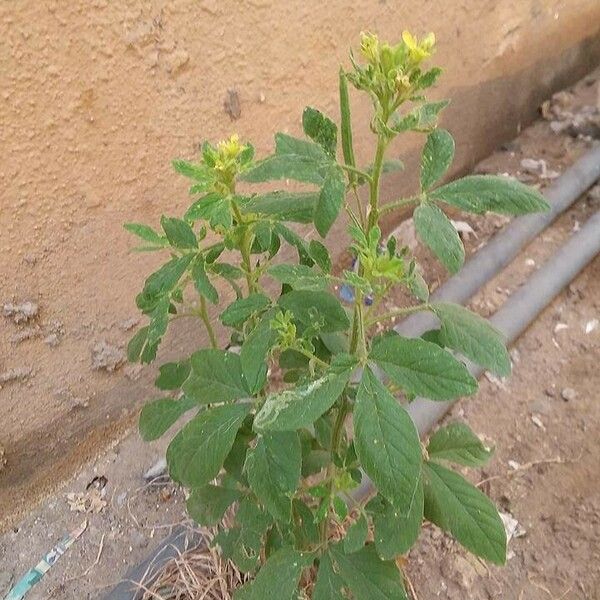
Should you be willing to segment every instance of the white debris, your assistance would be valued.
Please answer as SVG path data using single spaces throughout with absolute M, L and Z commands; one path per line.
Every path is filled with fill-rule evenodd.
M 547 162 L 543 159 L 536 160 L 529 158 L 525 158 L 521 160 L 521 167 L 527 171 L 534 174 L 539 174 L 540 179 L 554 179 L 560 176 L 560 173 L 556 171 L 548 169 Z
M 588 334 L 592 332 L 596 329 L 597 329 L 600 322 L 597 318 L 588 321 L 585 326 L 585 333 Z
M 531 258 L 527 258 L 525 261 L 525 264 L 530 267 L 534 267 L 536 264 L 535 260 Z
M 126 355 L 124 351 L 118 347 L 110 344 L 104 340 L 103 340 L 96 343 L 91 350 L 91 355 L 92 369 L 97 370 L 105 370 L 111 372 L 115 371 L 126 362 Z
M 575 400 L 577 396 L 577 392 L 572 388 L 564 388 L 561 392 L 561 397 L 562 397 L 564 401 L 573 401 Z
M 543 430 L 545 432 L 546 428 L 539 416 L 535 414 L 531 416 L 531 419 L 535 426 Z
M 32 367 L 17 367 L 0 373 L 0 386 L 7 383 L 18 381 L 23 381 L 27 379 L 32 375 L 33 371 Z
M 522 537 L 526 535 L 526 531 L 524 527 L 509 513 L 505 512 L 499 512 L 500 517 L 503 523 L 506 533 L 508 543 L 514 538 Z
M 167 463 L 166 458 L 163 457 L 156 461 L 154 465 L 147 470 L 143 475 L 143 478 L 147 481 L 149 481 L 165 475 L 167 472 Z
M 12 318 L 16 324 L 27 322 L 33 319 L 38 315 L 39 307 L 37 303 L 28 301 L 19 304 L 7 303 L 3 304 L 3 315 L 8 318 Z
M 555 326 L 554 328 L 554 332 L 556 333 L 562 330 L 567 329 L 568 329 L 568 325 L 567 324 L 562 322 L 558 322 Z
M 476 238 L 478 237 L 476 233 L 469 223 L 465 221 L 459 221 L 451 220 L 451 222 L 454 227 L 459 234 L 465 234 L 461 237 L 468 239 L 472 234 Z

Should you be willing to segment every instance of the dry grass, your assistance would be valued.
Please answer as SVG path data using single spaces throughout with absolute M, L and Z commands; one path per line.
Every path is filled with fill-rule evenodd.
M 146 584 L 142 581 L 140 586 L 144 591 L 143 600 L 232 600 L 234 590 L 246 581 L 246 576 L 241 573 L 231 561 L 223 559 L 217 550 L 210 546 L 214 534 L 209 531 L 203 530 L 199 532 L 202 538 L 196 547 L 189 549 L 170 561 L 160 573 L 157 579 Z

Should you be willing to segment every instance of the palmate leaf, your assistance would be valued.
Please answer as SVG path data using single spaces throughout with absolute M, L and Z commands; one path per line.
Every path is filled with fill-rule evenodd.
M 227 307 L 220 315 L 220 320 L 224 325 L 232 327 L 238 326 L 242 324 L 253 314 L 265 309 L 270 303 L 270 299 L 262 293 L 253 293 L 246 297 L 236 300 Z
M 345 600 L 345 596 L 341 594 L 344 583 L 340 576 L 334 571 L 329 554 L 324 554 L 321 558 L 319 564 L 319 568 L 315 585 L 313 592 L 313 600 Z
M 291 431 L 310 426 L 332 406 L 341 395 L 357 363 L 350 356 L 338 355 L 332 365 L 332 369 L 319 378 L 294 388 L 269 395 L 255 418 L 254 427 L 255 431 Z
M 374 541 L 377 552 L 382 559 L 391 560 L 399 555 L 407 553 L 416 541 L 420 533 L 423 519 L 424 501 L 423 486 L 420 478 L 412 505 L 407 515 L 403 515 L 383 498 L 378 495 L 367 504 L 367 510 L 373 514 L 374 534 Z
M 171 246 L 175 248 L 186 249 L 193 249 L 198 247 L 197 237 L 188 223 L 180 219 L 162 216 L 161 219 L 161 225 Z
M 241 497 L 241 493 L 235 489 L 212 485 L 207 485 L 203 487 L 193 489 L 186 503 L 187 511 L 194 521 L 200 525 L 209 527 L 217 525 L 221 520 L 227 508 Z
M 195 352 L 191 357 L 191 371 L 190 375 L 183 385 L 183 390 L 186 395 L 202 404 L 208 404 L 231 401 L 248 397 L 249 393 L 243 377 L 239 355 L 233 353 L 215 349 L 205 349 Z
M 436 126 L 439 113 L 449 104 L 449 100 L 439 101 L 440 102 L 425 103 L 413 109 L 405 115 L 398 118 L 391 128 L 395 132 L 399 133 L 411 130 L 418 131 L 428 131 L 432 129 Z
M 455 273 L 463 266 L 465 255 L 464 247 L 457 231 L 452 223 L 440 208 L 434 204 L 426 201 L 420 204 L 415 210 L 413 215 L 415 228 L 421 240 L 429 247 L 450 273 Z
M 294 432 L 269 432 L 259 436 L 256 446 L 248 452 L 244 468 L 251 488 L 265 507 L 277 520 L 288 523 L 291 519 L 291 508 L 292 504 L 291 495 L 296 491 L 301 474 L 301 464 L 302 460 L 301 447 L 298 434 Z
M 368 523 L 364 514 L 361 514 L 357 521 L 349 528 L 343 542 L 343 546 L 345 554 L 351 554 L 360 550 L 364 546 L 368 536 Z
M 332 165 L 326 170 L 324 180 L 315 209 L 314 218 L 315 227 L 321 236 L 325 237 L 338 216 L 344 202 L 345 194 L 345 180 L 343 171 L 338 165 Z
M 466 367 L 445 350 L 433 343 L 420 339 L 408 338 L 392 333 L 382 337 L 374 343 L 370 357 L 386 374 L 392 381 L 411 394 L 435 400 L 450 400 L 460 396 L 473 394 L 477 389 L 477 382 L 471 375 Z
M 302 571 L 313 561 L 310 553 L 302 553 L 289 546 L 284 546 L 272 555 L 268 559 L 253 581 L 245 585 L 234 594 L 234 600 L 264 600 L 269 599 L 292 600 L 295 595 Z
M 230 404 L 207 409 L 200 413 L 184 426 L 171 442 L 167 450 L 167 461 L 171 478 L 175 481 L 190 487 L 203 487 L 218 475 L 224 461 L 232 447 L 237 432 L 252 405 L 247 404 Z
M 462 423 L 452 423 L 437 430 L 430 438 L 427 449 L 429 459 L 435 461 L 448 461 L 461 465 L 474 467 L 484 465 L 493 454 L 493 450 L 486 447 L 467 425 Z
M 368 366 L 364 371 L 357 393 L 353 417 L 355 449 L 362 467 L 372 480 L 381 494 L 402 514 L 406 515 L 410 510 L 413 503 L 418 483 L 421 464 L 421 451 L 418 433 L 409 415 L 376 377 Z
M 396 565 L 393 561 L 382 561 L 377 554 L 373 545 L 368 545 L 359 551 L 348 555 L 344 554 L 339 545 L 331 547 L 330 554 L 339 570 L 340 577 L 346 586 L 350 589 L 354 600 L 407 600 L 402 579 Z
M 241 204 L 241 212 L 246 214 L 251 213 L 260 214 L 277 220 L 301 223 L 308 223 L 312 222 L 315 209 L 319 196 L 318 192 L 298 192 L 277 191 L 260 195 L 254 196 L 244 200 Z
M 242 372 L 249 390 L 251 394 L 256 394 L 265 385 L 268 369 L 268 356 L 271 349 L 278 339 L 277 333 L 271 328 L 270 323 L 275 313 L 275 310 L 270 310 L 263 314 L 261 320 L 246 338 L 240 351 L 240 359 Z
M 140 415 L 139 426 L 140 435 L 144 441 L 149 441 L 157 439 L 165 433 L 178 419 L 183 413 L 198 405 L 195 401 L 189 399 L 185 397 L 178 400 L 170 398 L 163 398 L 154 400 L 146 404 L 143 408 Z
M 165 363 L 159 367 L 159 374 L 154 383 L 156 388 L 163 390 L 175 390 L 181 387 L 189 375 L 191 369 L 189 360 L 182 360 L 184 361 Z
M 257 162 L 255 166 L 242 175 L 241 179 L 250 182 L 262 182 L 274 180 L 287 179 L 321 186 L 325 180 L 323 171 L 331 163 L 331 159 L 320 145 L 310 141 L 302 140 L 279 132 L 275 136 L 275 154 L 261 161 Z
M 192 268 L 192 276 L 196 290 L 209 301 L 214 304 L 218 304 L 219 296 L 217 290 L 210 280 L 206 272 L 205 260 L 203 256 L 199 255 L 196 259 Z
M 454 156 L 455 146 L 454 140 L 448 131 L 441 129 L 434 129 L 428 136 L 421 157 L 421 173 L 420 178 L 422 191 L 427 190 L 443 176 L 451 165 Z
M 501 333 L 485 319 L 469 310 L 459 305 L 451 303 L 436 303 L 431 305 L 431 309 L 441 321 L 439 340 L 442 345 L 458 351 L 469 359 L 503 377 L 510 375 L 511 371 L 511 365 L 510 358 Z
M 506 564 L 506 533 L 502 522 L 495 507 L 488 497 L 458 474 L 435 463 L 431 462 L 424 465 L 423 478 L 425 499 L 424 504 L 425 518 L 444 530 L 449 532 L 469 551 L 496 564 Z
M 168 240 L 162 236 L 149 226 L 143 224 L 133 223 L 124 223 L 124 228 L 131 233 L 137 236 L 141 239 L 153 245 L 163 247 L 168 245 Z
M 303 128 L 306 135 L 321 146 L 330 156 L 335 157 L 337 145 L 337 125 L 320 111 L 311 107 L 306 107 L 303 112 L 302 119 Z
M 281 308 L 290 311 L 293 315 L 295 320 L 303 327 L 314 326 L 316 318 L 323 320 L 321 331 L 328 333 L 347 330 L 350 322 L 347 314 L 340 302 L 333 294 L 325 291 L 292 290 L 279 298 L 278 303 Z
M 472 175 L 454 181 L 429 192 L 430 197 L 447 203 L 468 212 L 482 214 L 488 211 L 511 215 L 521 215 L 536 212 L 549 210 L 549 205 L 541 194 L 533 188 L 525 185 L 512 178 L 502 176 L 482 175 Z
M 267 273 L 273 277 L 281 283 L 290 285 L 293 289 L 316 290 L 324 290 L 328 285 L 328 279 L 320 273 L 305 265 L 279 264 L 268 268 Z

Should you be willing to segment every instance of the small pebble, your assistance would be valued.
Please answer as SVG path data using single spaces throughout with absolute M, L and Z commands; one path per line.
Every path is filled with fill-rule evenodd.
M 564 401 L 571 401 L 575 400 L 577 396 L 577 392 L 572 388 L 564 388 L 561 392 L 561 397 L 562 397 Z

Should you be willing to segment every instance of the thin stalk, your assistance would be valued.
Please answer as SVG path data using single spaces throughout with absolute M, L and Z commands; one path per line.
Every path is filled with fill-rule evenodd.
M 252 268 L 250 255 L 251 245 L 251 236 L 247 235 L 249 230 L 245 229 L 243 235 L 242 242 L 240 246 L 240 251 L 248 288 L 248 294 L 252 293 L 256 291 L 254 281 L 252 275 Z M 236 202 L 232 199 L 231 201 L 232 209 L 238 225 L 243 225 L 244 221 L 243 217 Z
M 206 301 L 204 296 L 200 295 L 200 307 L 199 314 L 204 324 L 208 334 L 211 344 L 214 349 L 218 348 L 218 344 L 207 310 Z
M 381 133 L 378 137 L 377 146 L 370 186 L 370 192 L 368 222 L 368 231 L 379 221 L 379 211 L 378 207 L 380 178 L 382 170 L 384 156 L 387 144 L 386 138 Z
M 388 203 L 381 207 L 380 211 L 380 215 L 386 214 L 386 213 L 396 209 L 406 207 L 419 202 L 420 198 L 419 196 L 416 196 L 408 198 L 400 199 L 396 201 Z
M 372 325 L 395 317 L 402 316 L 430 309 L 430 304 L 422 304 L 422 305 L 399 308 L 376 316 L 366 321 L 365 326 L 368 327 Z
M 353 166 L 345 164 L 340 164 L 340 167 L 348 172 L 356 174 L 363 178 L 369 182 L 372 180 L 371 175 L 370 175 L 366 172 Z

